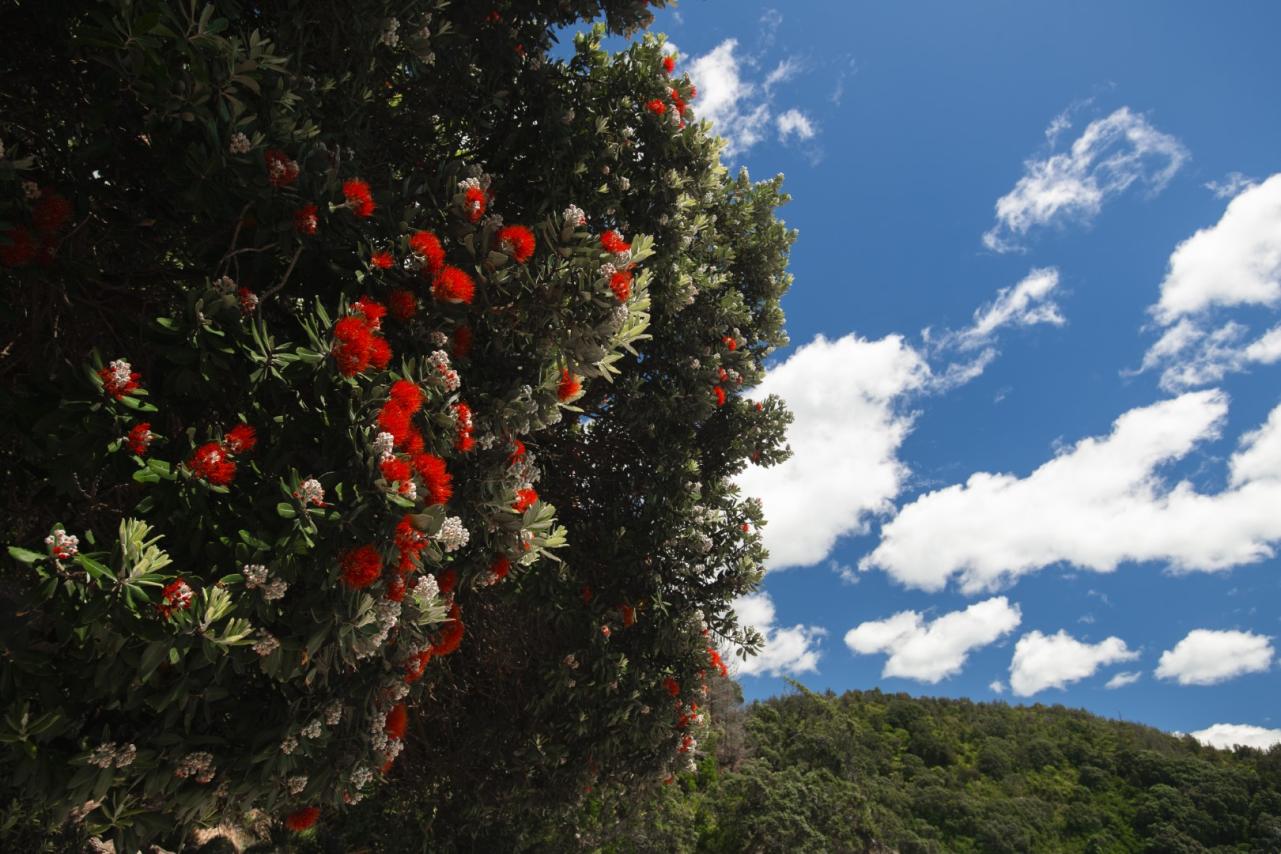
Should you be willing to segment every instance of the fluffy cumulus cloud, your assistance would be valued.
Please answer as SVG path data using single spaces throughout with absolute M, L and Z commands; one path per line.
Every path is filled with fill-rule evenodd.
M 770 596 L 763 591 L 740 597 L 734 601 L 733 608 L 742 624 L 756 629 L 766 641 L 759 654 L 744 661 L 734 658 L 738 675 L 764 675 L 779 676 L 815 672 L 821 654 L 817 644 L 826 631 L 818 627 L 799 625 L 784 627 L 776 625 L 775 606 Z
M 884 620 L 865 622 L 847 632 L 844 643 L 856 654 L 888 654 L 882 675 L 886 677 L 901 677 L 931 683 L 936 683 L 961 671 L 971 651 L 986 646 L 1011 633 L 1021 622 L 1020 609 L 1003 597 L 996 597 L 928 621 L 917 611 L 903 611 Z
M 1243 323 L 1221 318 L 1223 310 L 1247 308 L 1270 310 L 1281 308 L 1281 174 L 1275 174 L 1260 184 L 1242 183 L 1217 223 L 1198 231 L 1177 246 L 1170 257 L 1168 270 L 1160 286 L 1160 298 L 1150 311 L 1162 335 L 1146 352 L 1140 371 L 1161 369 L 1161 387 L 1173 391 L 1216 383 L 1227 374 L 1281 361 L 1281 325 L 1259 334 Z
M 1181 685 L 1213 685 L 1248 673 L 1263 672 L 1270 668 L 1274 653 L 1270 637 L 1243 631 L 1218 631 L 1198 629 L 1192 631 L 1173 648 L 1163 653 L 1155 673 L 1158 678 L 1177 681 Z
M 1179 140 L 1154 128 L 1145 118 L 1123 107 L 1106 117 L 1091 122 L 1067 150 L 1025 162 L 1025 172 L 1013 189 L 996 202 L 996 224 L 982 237 L 985 246 L 1002 253 L 1020 248 L 1020 241 L 1035 228 L 1072 222 L 1090 222 L 1101 210 L 1106 200 L 1139 183 L 1153 193 L 1161 191 L 1189 157 Z M 1046 132 L 1051 145 L 1068 126 L 1066 116 L 1059 116 Z
M 962 589 L 971 593 L 996 588 L 1021 575 L 1061 562 L 1100 572 L 1111 572 L 1124 561 L 1163 561 L 1176 571 L 1217 571 L 1271 557 L 1281 534 L 1281 407 L 1273 410 L 1264 426 L 1243 436 L 1229 462 L 1229 484 L 1218 493 L 1202 493 L 1186 481 L 1171 483 L 1161 475 L 1164 466 L 1185 457 L 1200 444 L 1218 437 L 1228 409 L 1227 397 L 1217 390 L 1190 393 L 1122 414 L 1108 436 L 1083 439 L 1025 477 L 979 472 L 965 482 L 919 496 L 883 527 L 880 544 L 859 565 L 862 570 L 880 568 L 905 585 L 938 591 L 956 576 Z
M 785 142 L 793 136 L 800 140 L 808 140 L 815 136 L 816 131 L 812 122 L 805 114 L 793 107 L 776 117 L 779 140 Z
M 1252 725 L 1240 724 L 1217 723 L 1204 729 L 1190 733 L 1196 739 L 1204 744 L 1221 749 L 1230 749 L 1239 745 L 1265 750 L 1281 742 L 1281 729 L 1271 729 Z
M 768 468 L 750 467 L 738 480 L 745 494 L 761 499 L 768 523 L 763 530 L 764 541 L 770 552 L 769 568 L 810 565 L 822 562 L 842 534 L 865 532 L 869 515 L 888 512 L 908 473 L 896 455 L 912 424 L 912 415 L 903 408 L 904 395 L 923 387 L 931 376 L 925 359 L 898 335 L 872 341 L 851 335 L 832 341 L 821 336 L 794 352 L 786 361 L 770 370 L 754 396 L 779 395 L 795 417 L 786 437 L 794 455 L 787 462 Z
M 1116 637 L 1109 637 L 1099 643 L 1091 644 L 1077 640 L 1062 629 L 1054 635 L 1047 636 L 1037 630 L 1020 637 L 1010 667 L 1010 685 L 1013 692 L 1020 696 L 1030 696 L 1050 688 L 1063 688 L 1067 685 L 1092 676 L 1100 667 L 1137 658 L 1139 652 L 1130 650 L 1124 641 Z

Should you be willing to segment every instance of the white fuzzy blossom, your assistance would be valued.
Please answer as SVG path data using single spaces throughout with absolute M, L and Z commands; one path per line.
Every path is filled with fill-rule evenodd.
M 111 361 L 107 366 L 111 373 L 111 382 L 114 387 L 121 388 L 126 387 L 132 376 L 132 367 L 130 363 L 123 359 L 118 359 Z
M 264 585 L 266 582 L 269 572 L 266 566 L 259 564 L 247 564 L 242 567 L 242 575 L 244 576 L 246 588 L 252 590 Z
M 572 124 L 575 118 L 575 111 L 572 109 L 568 109 L 563 114 L 561 120 L 563 124 L 568 125 Z
M 101 768 L 109 768 L 114 764 L 117 748 L 116 743 L 108 742 L 97 746 L 90 754 L 87 761 L 92 765 Z
M 409 591 L 420 603 L 425 603 L 439 596 L 440 593 L 438 583 L 434 575 L 428 574 L 417 577 Z
M 395 438 L 390 432 L 380 432 L 375 438 L 372 444 L 372 448 L 375 454 L 379 457 L 380 461 L 386 461 L 390 459 L 394 456 L 393 451 L 395 442 Z
M 260 638 L 252 645 L 252 650 L 261 657 L 265 657 L 270 655 L 278 649 L 280 645 L 278 640 L 271 634 L 265 630 L 259 629 Z
M 194 752 L 187 755 L 175 770 L 175 776 L 184 779 L 191 777 L 196 783 L 206 784 L 212 781 L 215 774 L 212 754 L 205 752 Z
M 350 781 L 353 787 L 358 790 L 367 785 L 373 778 L 373 773 L 371 769 L 363 765 L 355 767 L 350 777 Z
M 465 528 L 460 517 L 446 517 L 437 536 L 445 553 L 451 553 L 466 545 L 470 537 L 469 531 Z
M 393 17 L 385 21 L 379 42 L 390 47 L 394 47 L 398 45 L 400 39 L 398 31 L 400 26 L 400 22 L 397 18 Z
M 460 385 L 460 378 L 458 373 L 452 369 L 450 358 L 448 354 L 442 350 L 435 350 L 428 356 L 428 362 L 441 378 L 447 392 L 452 392 L 458 389 Z
M 334 726 L 340 723 L 343 715 L 343 704 L 338 700 L 332 700 L 322 709 L 322 714 L 325 724 L 329 726 Z
M 45 542 L 49 547 L 54 558 L 58 560 L 66 560 L 78 554 L 78 537 L 68 534 L 62 529 L 55 529 L 50 535 L 45 538 Z
M 213 281 L 213 286 L 220 294 L 229 295 L 235 292 L 237 288 L 237 283 L 229 276 L 224 275 Z
M 304 738 L 313 739 L 319 738 L 323 732 L 323 727 L 320 719 L 314 719 L 301 729 L 300 733 Z
M 234 155 L 244 154 L 250 151 L 251 147 L 250 139 L 242 132 L 236 132 L 231 136 L 228 146 L 229 152 Z
M 286 755 L 292 754 L 298 748 L 298 742 L 296 738 L 291 736 L 287 736 L 281 741 L 280 748 L 281 752 Z
M 289 777 L 286 783 L 290 795 L 296 796 L 301 794 L 306 788 L 308 781 L 308 777 L 304 775 Z
M 576 227 L 580 227 L 586 225 L 586 214 L 582 209 L 571 203 L 564 211 L 563 216 L 565 223 Z
M 325 493 L 322 485 L 316 478 L 310 478 L 300 483 L 297 496 L 304 505 L 309 504 L 316 506 L 323 506 Z

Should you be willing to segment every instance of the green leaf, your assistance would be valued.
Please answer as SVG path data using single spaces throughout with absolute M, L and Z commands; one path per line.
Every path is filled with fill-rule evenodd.
M 10 556 L 23 563 L 30 564 L 45 559 L 47 555 L 19 547 L 9 546 L 8 551 Z
M 297 512 L 296 508 L 293 504 L 286 502 L 279 502 L 276 507 L 276 511 L 281 518 L 292 519 L 297 516 Z

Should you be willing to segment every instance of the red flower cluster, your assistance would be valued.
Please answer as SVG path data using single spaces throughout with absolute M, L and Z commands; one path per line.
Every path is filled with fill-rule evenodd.
M 671 677 L 666 677 L 663 683 L 666 690 L 673 697 L 677 697 L 680 693 L 680 685 L 678 681 Z
M 257 442 L 256 431 L 252 426 L 241 423 L 232 428 L 226 435 L 224 442 L 224 446 L 228 453 L 235 455 L 247 452 L 253 449 Z
M 509 558 L 505 555 L 501 555 L 494 560 L 489 569 L 490 580 L 495 583 L 506 578 L 510 572 L 511 566 Z
M 127 380 L 123 377 L 122 373 L 119 373 L 110 365 L 101 369 L 97 373 L 103 382 L 105 391 L 118 401 L 140 387 L 140 373 L 133 371 L 129 371 Z
M 531 487 L 526 487 L 517 491 L 516 496 L 516 500 L 512 505 L 514 510 L 519 513 L 522 513 L 539 500 L 538 492 Z
M 584 604 L 589 606 L 594 594 L 591 586 L 584 584 L 580 589 L 580 596 Z
M 149 422 L 140 422 L 132 427 L 126 437 L 127 444 L 132 452 L 140 456 L 145 455 L 154 437 L 151 431 Z
M 472 414 L 469 406 L 464 402 L 457 402 L 452 407 L 456 430 L 455 448 L 462 452 L 470 452 L 475 446 L 475 441 L 473 437 L 474 426 L 472 420 Z
M 621 613 L 624 627 L 631 627 L 636 622 L 636 608 L 628 604 L 622 604 L 619 609 Z
M 609 286 L 619 302 L 626 302 L 630 296 L 633 279 L 633 274 L 628 270 L 619 270 L 612 274 L 610 279 Z
M 737 342 L 735 338 L 731 336 L 725 336 L 722 340 L 726 348 L 731 352 L 736 350 L 737 346 Z
M 388 713 L 385 719 L 385 732 L 392 739 L 399 740 L 403 739 L 407 729 L 408 719 L 407 708 L 404 703 L 397 703 Z
M 61 230 L 69 220 L 72 214 L 72 207 L 70 202 L 56 191 L 44 189 L 39 200 L 32 210 L 32 223 L 38 232 L 46 236 L 50 236 Z
M 728 677 L 728 667 L 717 650 L 708 646 L 707 651 L 711 665 L 718 670 L 722 677 Z
M 676 65 L 675 57 L 668 55 L 662 59 L 662 66 L 665 74 L 669 74 L 673 73 Z
M 198 448 L 187 462 L 187 466 L 195 476 L 215 486 L 226 486 L 233 481 L 236 470 L 236 463 L 229 459 L 222 445 L 217 442 L 208 442 Z
M 342 192 L 346 200 L 346 204 L 358 217 L 365 218 L 371 216 L 376 207 L 373 200 L 369 184 L 361 179 L 356 178 L 346 180 L 342 186 Z
M 478 223 L 486 211 L 488 200 L 486 192 L 474 186 L 466 190 L 465 195 L 464 208 L 468 221 L 473 224 Z
M 294 183 L 299 175 L 299 165 L 279 149 L 268 149 L 264 155 L 269 183 L 274 187 L 280 188 Z
M 386 310 L 382 305 L 367 297 L 363 297 L 352 305 L 356 313 L 341 318 L 334 326 L 334 341 L 332 352 L 343 376 L 354 376 L 373 366 L 382 370 L 389 364 L 392 354 L 390 346 L 378 333 L 381 319 Z
M 474 297 L 475 285 L 473 279 L 462 269 L 452 266 L 445 266 L 434 276 L 431 287 L 433 296 L 439 301 L 457 304 L 470 304 Z
M 408 321 L 417 313 L 417 299 L 413 293 L 406 289 L 395 289 L 387 296 L 391 315 L 402 321 Z
M 246 287 L 240 287 L 237 292 L 237 297 L 243 314 L 246 315 L 250 314 L 257 309 L 259 302 L 259 297 Z
M 444 265 L 445 255 L 444 250 L 439 240 L 433 233 L 425 231 L 419 231 L 412 234 L 408 241 L 411 251 L 425 259 L 424 275 L 433 275 L 441 270 Z
M 503 228 L 498 231 L 496 238 L 501 251 L 509 255 L 517 262 L 522 264 L 527 262 L 533 255 L 535 248 L 535 237 L 530 229 L 522 225 L 511 225 Z
M 345 552 L 341 559 L 341 577 L 343 582 L 352 589 L 362 589 L 371 585 L 381 576 L 383 567 L 381 558 L 376 549 L 371 545 L 365 545 Z
M 447 503 L 452 496 L 452 478 L 446 467 L 445 460 L 433 454 L 427 453 L 419 453 L 413 459 L 414 466 L 423 481 L 426 488 L 426 503 L 431 505 Z
M 727 398 L 725 391 L 721 386 L 718 385 L 713 387 L 713 389 L 718 407 L 723 407 L 726 402 Z
M 457 650 L 460 645 L 465 632 L 465 627 L 461 617 L 461 610 L 458 604 L 454 602 L 449 613 L 450 622 L 446 624 L 432 645 L 432 652 L 434 656 L 443 656 L 451 654 Z
M 571 374 L 567 369 L 563 369 L 562 376 L 557 388 L 558 398 L 561 402 L 568 402 L 581 396 L 582 390 L 581 379 L 575 375 Z
M 458 359 L 465 358 L 470 354 L 473 343 L 473 332 L 470 326 L 465 325 L 461 325 L 454 330 L 452 352 L 453 357 Z
M 320 809 L 317 807 L 307 807 L 298 810 L 288 815 L 285 819 L 285 824 L 288 829 L 295 832 L 300 832 L 310 828 L 316 824 L 320 814 Z
M 646 107 L 650 112 L 657 116 L 661 116 L 665 114 L 666 110 L 666 104 L 658 98 L 647 101 Z
M 156 607 L 163 618 L 167 619 L 176 611 L 189 609 L 194 595 L 193 591 L 182 578 L 178 577 L 162 589 L 162 601 Z
M 53 238 L 69 221 L 73 212 L 72 204 L 57 192 L 43 187 L 39 200 L 32 210 L 32 224 L 40 236 L 40 243 L 25 225 L 3 231 L 3 243 L 0 247 L 0 264 L 7 267 L 21 267 L 39 258 L 42 263 L 52 262 L 54 252 Z
M 508 459 L 508 467 L 514 465 L 525 457 L 526 451 L 526 447 L 522 440 L 515 438 L 513 440 L 513 450 Z
M 316 204 L 308 203 L 295 211 L 293 217 L 296 230 L 302 235 L 314 236 L 318 229 L 318 213 Z
M 392 253 L 385 251 L 377 251 L 371 254 L 370 263 L 374 268 L 386 270 L 393 266 L 394 260 Z
M 600 244 L 605 251 L 612 254 L 618 254 L 630 250 L 631 244 L 623 239 L 623 237 L 616 231 L 611 229 L 604 232 L 600 237 Z

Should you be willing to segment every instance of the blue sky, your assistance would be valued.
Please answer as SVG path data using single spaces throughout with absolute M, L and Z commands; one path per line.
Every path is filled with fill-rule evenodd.
M 739 613 L 766 631 L 769 652 L 740 675 L 749 699 L 784 691 L 784 674 L 820 689 L 871 688 L 920 694 L 1067 704 L 1225 743 L 1281 741 L 1277 645 L 1281 627 L 1281 420 L 1281 318 L 1281 177 L 1281 70 L 1281 7 L 1264 1 L 1238 4 L 951 2 L 859 3 L 687 1 L 657 19 L 701 90 L 693 109 L 732 141 L 724 160 L 761 178 L 783 171 L 793 201 L 780 213 L 800 234 L 790 261 L 796 284 L 784 301 L 792 347 L 778 353 L 765 389 L 819 401 L 797 406 L 793 461 L 742 484 L 765 499 L 775 568 Z

